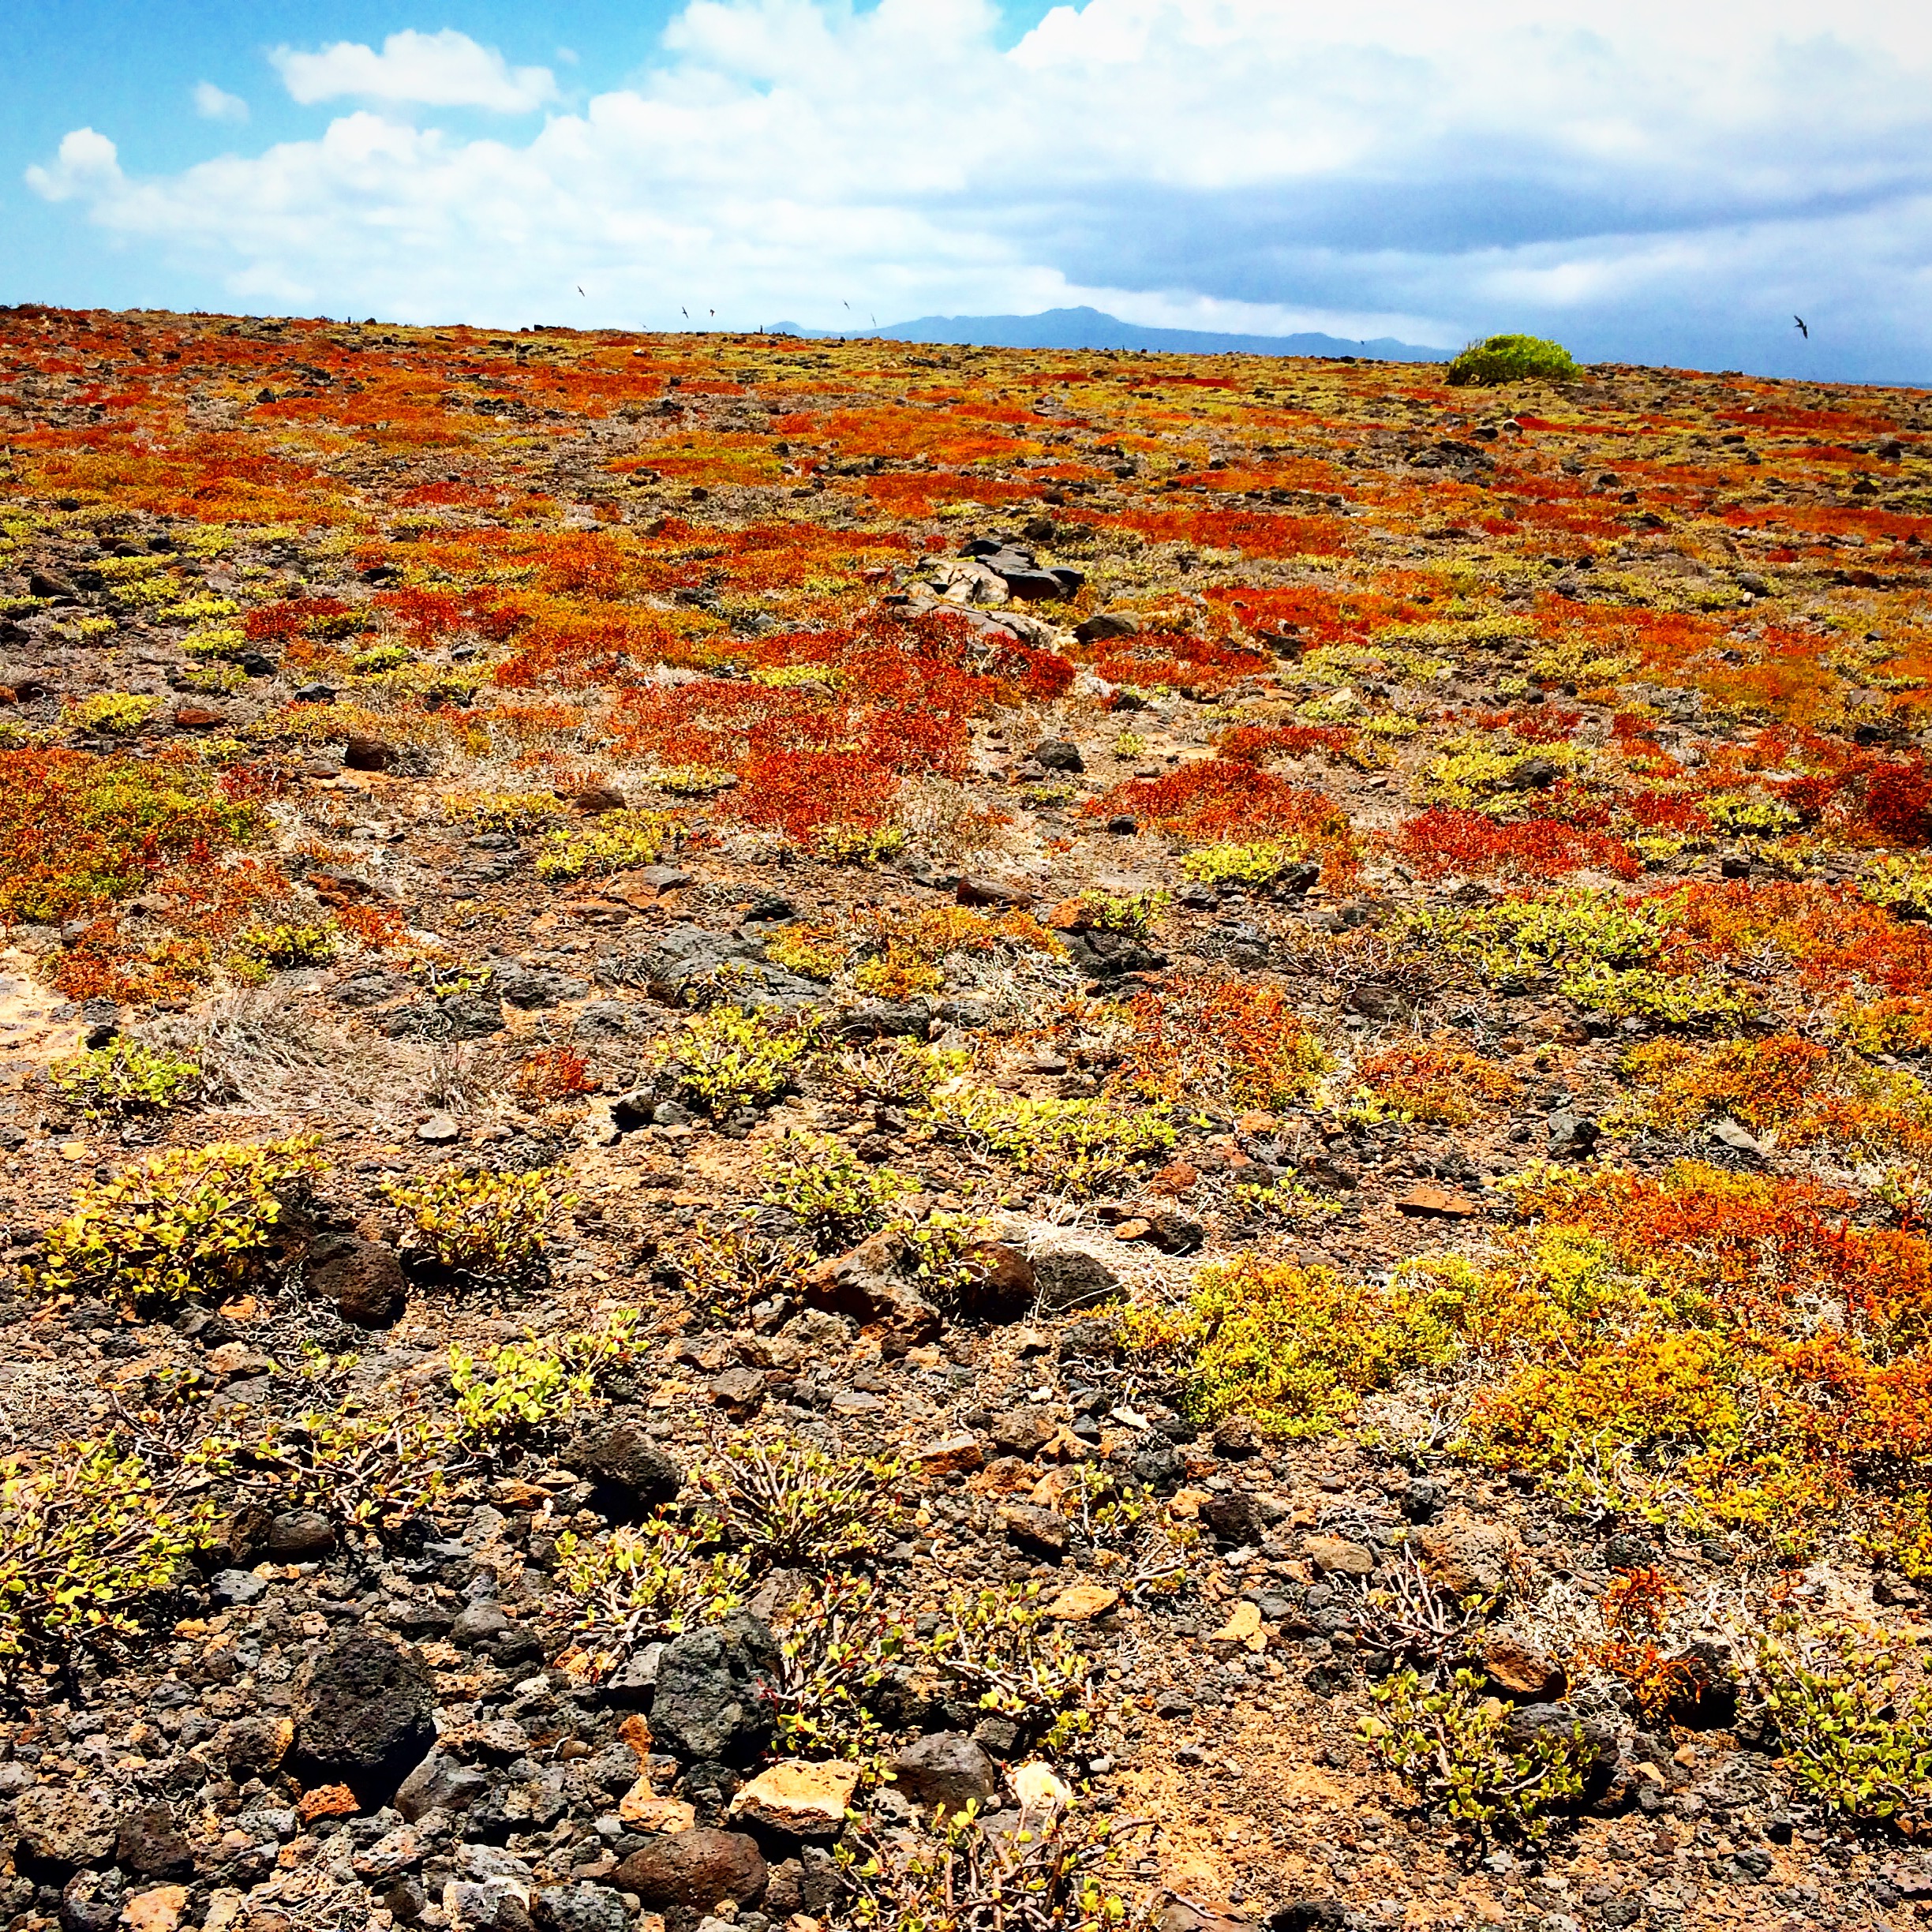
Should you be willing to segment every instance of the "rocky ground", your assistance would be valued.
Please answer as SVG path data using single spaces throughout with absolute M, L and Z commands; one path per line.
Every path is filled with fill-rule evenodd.
M 892 344 L 398 329 L 21 309 L 0 314 L 0 1028 L 6 1229 L 0 1546 L 0 1901 L 14 1927 L 817 1927 L 1099 1919 L 1076 1868 L 1176 1932 L 1211 1927 L 1906 1926 L 1922 1911 L 1932 1707 L 1916 1663 L 1926 1548 L 1923 1054 L 1932 1043 L 1925 398 L 1617 368 L 1534 393 L 1451 390 L 1428 367 L 934 350 Z M 250 1196 L 235 1165 L 131 1171 L 184 1151 L 271 1146 L 283 1163 Z M 162 1252 L 214 1174 L 244 1196 L 217 1240 Z M 942 1818 L 978 1804 L 945 1874 Z M 1404 1682 L 1429 1748 L 1399 1749 Z

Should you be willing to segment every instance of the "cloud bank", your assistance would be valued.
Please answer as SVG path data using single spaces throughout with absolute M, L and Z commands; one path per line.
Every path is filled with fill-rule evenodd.
M 1805 353 L 1837 375 L 1932 376 L 1932 13 L 1877 0 L 1852 0 L 1826 14 L 1792 0 L 1631 0 L 1613 9 L 1571 0 L 1362 0 L 1345 10 L 1292 0 L 1086 0 L 1005 47 L 987 0 L 691 0 L 632 84 L 566 106 L 552 76 L 448 31 L 271 56 L 296 100 L 345 103 L 316 137 L 147 179 L 124 173 L 110 138 L 77 129 L 28 181 L 121 242 L 202 265 L 238 303 L 413 318 L 670 324 L 683 305 L 745 327 L 786 313 L 813 323 L 1090 304 L 1150 324 L 1399 337 L 1447 345 L 1505 326 L 1560 335 L 1582 354 L 1784 369 Z M 545 116 L 514 139 L 439 124 L 447 107 Z M 1814 324 L 1811 350 L 1784 343 L 1794 309 Z

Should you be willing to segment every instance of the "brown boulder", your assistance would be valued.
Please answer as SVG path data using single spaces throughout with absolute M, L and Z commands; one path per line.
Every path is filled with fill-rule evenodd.
M 874 1235 L 848 1254 L 816 1264 L 802 1279 L 803 1298 L 807 1305 L 852 1317 L 867 1327 L 882 1328 L 912 1344 L 936 1337 L 942 1326 L 940 1314 L 897 1270 L 904 1257 L 902 1237 L 888 1229 Z
M 1419 1540 L 1432 1578 L 1438 1586 L 1455 1596 L 1503 1594 L 1509 1586 L 1511 1561 L 1517 1547 L 1515 1538 L 1501 1526 L 1484 1523 L 1464 1515 L 1421 1530 Z
M 764 1892 L 769 1870 L 755 1841 L 746 1834 L 710 1828 L 698 1828 L 651 1840 L 622 1861 L 613 1876 L 620 1889 L 635 1893 L 646 1908 L 657 1911 L 680 1908 L 708 1913 L 728 1900 L 739 1906 L 756 1902 Z
M 396 1252 L 384 1242 L 345 1237 L 311 1254 L 305 1271 L 306 1283 L 317 1294 L 335 1303 L 342 1319 L 364 1329 L 388 1327 L 402 1312 L 406 1297 L 406 1282 Z
M 395 747 L 383 739 L 359 736 L 346 739 L 344 762 L 346 769 L 383 773 L 394 768 L 398 755 Z
M 1553 1702 L 1563 1698 L 1568 1684 L 1563 1668 L 1548 1656 L 1518 1639 L 1506 1635 L 1493 1637 L 1483 1649 L 1482 1661 L 1489 1683 L 1510 1697 L 1535 1702 Z

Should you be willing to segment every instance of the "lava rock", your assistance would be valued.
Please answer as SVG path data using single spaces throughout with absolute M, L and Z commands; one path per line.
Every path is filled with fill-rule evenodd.
M 83 1790 L 39 1784 L 22 1792 L 15 1802 L 13 1833 L 15 1859 L 21 1869 L 34 1875 L 52 1875 L 105 1862 L 115 1848 L 119 1823 L 113 1807 L 104 1799 Z
M 915 1803 L 938 1812 L 960 1810 L 975 1801 L 983 1804 L 997 1794 L 1000 1775 L 994 1760 L 975 1739 L 962 1733 L 942 1732 L 921 1737 L 902 1749 L 893 1760 L 894 1788 Z
M 1121 1276 L 1109 1262 L 1086 1249 L 1065 1246 L 1035 1252 L 1032 1258 L 1040 1312 L 1050 1317 L 1118 1299 L 1125 1291 Z
M 1258 1545 L 1266 1529 L 1256 1500 L 1246 1491 L 1236 1490 L 1211 1495 L 1200 1507 L 1200 1520 L 1220 1546 L 1230 1548 Z
M 393 745 L 376 737 L 350 736 L 346 743 L 344 762 L 348 769 L 380 772 L 391 769 L 398 762 L 398 752 Z
M 1073 773 L 1083 772 L 1085 769 L 1083 758 L 1076 744 L 1067 739 L 1046 739 L 1035 747 L 1031 754 L 1035 762 L 1047 770 Z
M 614 1875 L 620 1887 L 636 1895 L 646 1908 L 660 1911 L 681 1909 L 710 1912 L 728 1899 L 739 1906 L 755 1903 L 764 1893 L 769 1871 L 754 1840 L 746 1834 L 708 1828 L 698 1828 L 653 1840 L 623 1859 Z
M 377 1787 L 399 1779 L 420 1763 L 433 1741 L 436 1698 L 431 1676 L 418 1653 L 367 1627 L 350 1632 L 331 1642 L 302 1671 L 295 1688 L 296 1752 L 301 1764 L 313 1770 L 344 1778 L 353 1785 Z
M 747 1762 L 767 1743 L 775 1727 L 767 1689 L 777 1678 L 780 1665 L 777 1645 L 767 1625 L 742 1612 L 718 1623 L 683 1634 L 666 1646 L 658 1664 L 651 1720 L 653 1734 L 669 1750 L 687 1761 L 702 1760 L 729 1764 Z
M 316 1561 L 335 1548 L 335 1530 L 328 1517 L 316 1511 L 300 1510 L 282 1512 L 271 1518 L 267 1546 L 269 1556 L 280 1563 L 298 1563 Z
M 563 1455 L 565 1466 L 619 1495 L 628 1507 L 645 1511 L 674 1501 L 685 1485 L 684 1468 L 651 1438 L 642 1413 L 616 1409 L 581 1425 Z
M 395 1808 L 406 1822 L 414 1823 L 433 1810 L 452 1816 L 467 1811 L 489 1788 L 489 1779 L 481 1769 L 460 1762 L 438 1750 L 432 1750 L 402 1782 L 395 1795 Z
M 400 1315 L 406 1302 L 406 1280 L 396 1252 L 388 1243 L 346 1236 L 312 1250 L 305 1267 L 305 1282 L 316 1294 L 335 1303 L 341 1318 L 357 1327 L 372 1330 L 389 1327 Z
M 627 1919 L 621 1893 L 610 1888 L 584 1881 L 568 1885 L 546 1887 L 536 1894 L 531 1905 L 531 1919 L 541 1932 L 625 1932 Z
M 1593 1149 L 1602 1132 L 1597 1122 L 1567 1110 L 1554 1112 L 1548 1117 L 1547 1129 L 1550 1151 L 1556 1155 L 1574 1158 L 1587 1156 Z
M 118 1828 L 115 1851 L 116 1862 L 125 1870 L 146 1878 L 165 1878 L 185 1875 L 194 1868 L 193 1848 L 177 1824 L 171 1807 L 164 1802 L 155 1802 L 124 1814 Z

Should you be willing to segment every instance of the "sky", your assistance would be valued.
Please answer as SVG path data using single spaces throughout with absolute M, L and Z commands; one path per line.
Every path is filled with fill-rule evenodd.
M 1848 380 L 1932 382 L 1932 7 L 1881 0 L 14 0 L 0 9 L 0 301 L 576 326 L 864 328 L 929 314 L 1013 314 L 1085 304 L 1154 326 L 1398 338 L 1444 349 L 1506 328 L 1556 337 L 1580 357 Z

